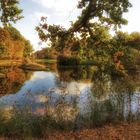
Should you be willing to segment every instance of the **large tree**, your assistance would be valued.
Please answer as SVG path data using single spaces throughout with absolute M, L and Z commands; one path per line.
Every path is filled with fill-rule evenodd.
M 21 14 L 22 13 L 22 9 L 19 8 L 18 3 L 19 5 L 19 0 L 0 0 L 0 21 L 1 21 L 3 25 L 5 25 L 9 24 L 13 22 L 14 23 L 23 17 Z
M 90 29 L 90 25 L 92 19 L 92 22 L 97 22 L 97 21 L 103 24 L 107 24 L 111 26 L 111 25 L 120 26 L 122 24 L 127 24 L 127 20 L 123 18 L 123 14 L 124 12 L 128 12 L 128 8 L 131 7 L 129 0 L 80 0 L 78 6 L 78 8 L 82 9 L 82 13 L 78 18 L 76 22 L 74 24 L 72 28 L 70 28 L 70 31 L 77 31 L 81 28 L 83 27 L 88 28 L 89 32 L 91 32 Z
M 82 9 L 82 13 L 81 14 L 75 22 L 73 22 L 72 26 L 67 30 L 61 27 L 62 26 L 50 25 L 48 26 L 45 18 L 42 18 L 43 23 L 40 24 L 37 28 L 37 30 L 42 41 L 48 40 L 48 39 L 52 40 L 52 38 L 56 38 L 55 39 L 59 37 L 64 39 L 65 37 L 66 39 L 66 35 L 71 34 L 75 32 L 79 32 L 82 29 L 88 30 L 90 36 L 93 36 L 93 32 L 92 28 L 93 28 L 95 24 L 93 23 L 96 23 L 109 26 L 112 27 L 119 27 L 123 24 L 127 24 L 127 20 L 123 18 L 123 13 L 128 12 L 128 8 L 131 7 L 129 0 L 80 0 L 78 6 L 78 8 Z M 61 45 L 62 47 L 62 43 L 60 40 Z

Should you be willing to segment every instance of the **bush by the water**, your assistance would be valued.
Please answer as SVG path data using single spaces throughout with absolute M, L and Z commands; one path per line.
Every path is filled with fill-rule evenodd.
M 60 65 L 79 65 L 80 63 L 80 59 L 76 57 L 68 57 L 62 56 L 58 56 L 57 59 L 57 63 Z

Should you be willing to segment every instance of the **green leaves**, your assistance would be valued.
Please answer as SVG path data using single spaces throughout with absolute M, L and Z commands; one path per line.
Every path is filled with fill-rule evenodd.
M 20 0 L 0 0 L 0 19 L 4 26 L 5 25 L 12 23 L 12 22 L 15 23 L 22 18 L 24 17 L 21 15 L 22 11 L 23 10 L 18 7 L 19 1 Z
M 30 57 L 32 52 L 33 52 L 33 48 L 29 40 L 25 40 L 24 42 L 25 46 L 24 45 L 23 55 L 25 58 Z
M 128 12 L 129 7 L 131 7 L 132 6 L 129 1 L 130 0 L 81 0 L 79 3 L 78 8 L 82 9 L 82 13 L 74 24 L 73 29 L 73 31 L 77 31 L 81 28 L 83 27 L 87 27 L 87 24 L 91 22 L 91 19 L 94 23 L 96 22 L 104 24 L 106 24 L 119 27 L 122 25 L 120 24 L 127 24 L 127 23 L 126 19 L 123 18 L 123 14 L 124 12 Z
M 82 10 L 81 14 L 77 19 L 76 21 L 72 21 L 71 27 L 67 30 L 62 27 L 58 25 L 51 25 L 47 24 L 47 22 L 46 18 L 41 18 L 41 22 L 38 27 L 37 25 L 36 31 L 37 29 L 39 36 L 42 41 L 50 41 L 51 47 L 55 48 L 59 53 L 67 56 L 69 55 L 73 56 L 77 56 L 81 59 L 85 59 L 97 61 L 101 68 L 109 67 L 108 68 L 112 67 L 114 70 L 116 64 L 114 63 L 113 58 L 114 54 L 119 53 L 119 52 L 124 54 L 118 62 L 120 62 L 116 65 L 122 68 L 123 66 L 121 62 L 126 63 L 126 59 L 130 58 L 129 55 L 130 50 L 129 49 L 128 44 L 134 43 L 138 46 L 139 42 L 139 35 L 135 35 L 138 37 L 131 37 L 126 33 L 120 32 L 116 32 L 116 34 L 113 38 L 110 34 L 110 29 L 115 29 L 120 28 L 122 24 L 127 24 L 127 19 L 123 18 L 123 14 L 128 11 L 128 9 L 132 6 L 129 1 L 130 0 L 80 0 L 78 6 L 78 8 Z M 68 54 L 69 50 L 70 51 L 72 52 Z
M 108 26 L 111 28 L 111 26 L 114 26 L 115 28 L 119 27 L 123 24 L 127 24 L 127 20 L 123 18 L 123 14 L 124 12 L 128 12 L 129 7 L 131 7 L 132 6 L 129 1 L 130 0 L 80 0 L 78 5 L 77 7 L 83 10 L 81 14 L 75 22 L 71 22 L 73 23 L 69 29 L 67 30 L 62 27 L 58 25 L 48 25 L 47 22 L 47 18 L 43 17 L 41 19 L 41 23 L 37 27 L 36 29 L 41 40 L 44 41 L 48 40 L 49 39 L 51 41 L 62 40 L 60 39 L 64 40 L 65 36 L 74 35 L 75 32 L 81 33 L 81 29 L 83 33 L 84 32 L 88 32 L 88 33 L 92 38 L 93 36 L 94 28 L 96 28 L 96 24 L 100 24 L 103 26 L 107 25 Z

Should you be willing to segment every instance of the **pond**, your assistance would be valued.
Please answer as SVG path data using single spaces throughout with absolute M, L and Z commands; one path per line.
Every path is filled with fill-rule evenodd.
M 46 117 L 50 119 L 45 123 L 55 122 L 54 129 L 58 124 L 59 128 L 76 129 L 85 128 L 89 128 L 103 125 L 107 123 L 114 123 L 128 121 L 128 122 L 135 121 L 140 121 L 140 78 L 139 74 L 132 74 L 128 76 L 117 78 L 119 77 L 113 77 L 105 73 L 97 71 L 96 67 L 92 66 L 66 67 L 59 67 L 58 68 L 56 64 L 48 66 L 49 70 L 47 71 L 26 71 L 15 67 L 11 68 L 1 68 L 0 71 L 6 73 L 7 77 L 3 79 L 0 79 L 0 113 L 4 116 L 9 120 L 14 117 L 17 112 L 23 114 L 19 117 L 28 116 L 29 113 L 33 117 L 37 117 L 39 120 Z

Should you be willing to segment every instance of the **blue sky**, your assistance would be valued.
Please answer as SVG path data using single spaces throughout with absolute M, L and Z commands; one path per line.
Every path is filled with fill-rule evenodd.
M 70 21 L 75 20 L 77 16 L 78 16 L 80 12 L 76 7 L 78 0 L 20 0 L 20 6 L 23 10 L 24 19 L 18 21 L 16 25 L 14 25 L 28 40 L 30 40 L 33 45 L 35 50 L 38 50 L 42 48 L 43 47 L 38 45 L 39 40 L 37 34 L 35 30 L 35 28 L 39 22 L 40 17 L 43 16 L 47 16 L 48 18 L 48 22 L 51 24 L 60 24 L 67 28 L 70 24 Z M 124 17 L 129 21 L 128 24 L 128 25 L 122 27 L 122 30 L 125 31 L 129 32 L 138 31 L 140 32 L 140 0 L 130 0 L 133 6 L 129 11 L 128 13 L 124 14 Z M 43 46 L 46 47 L 46 45 Z

